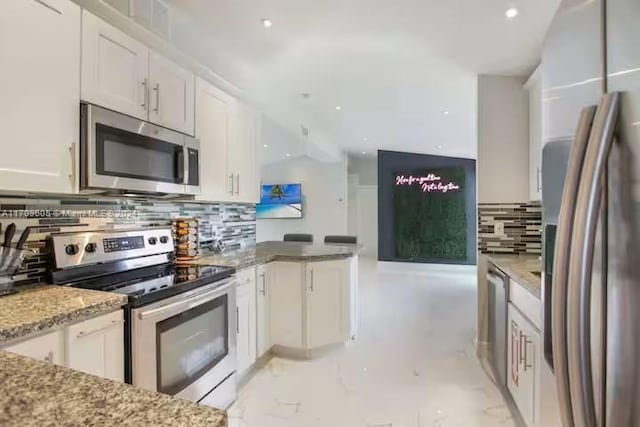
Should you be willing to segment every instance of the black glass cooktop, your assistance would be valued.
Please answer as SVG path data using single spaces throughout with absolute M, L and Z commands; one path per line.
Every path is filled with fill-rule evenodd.
M 235 268 L 209 265 L 176 265 L 171 263 L 126 271 L 114 274 L 89 279 L 76 282 L 71 286 L 112 292 L 128 295 L 130 306 L 138 306 L 150 303 L 228 278 L 235 273 Z

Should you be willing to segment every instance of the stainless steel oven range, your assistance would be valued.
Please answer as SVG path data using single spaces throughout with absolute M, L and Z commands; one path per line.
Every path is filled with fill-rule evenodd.
M 199 141 L 193 137 L 94 105 L 81 103 L 80 188 L 85 193 L 152 194 L 158 196 L 194 195 L 200 193 L 200 170 Z
M 176 265 L 173 261 L 173 242 L 170 229 L 161 228 L 130 231 L 101 231 L 53 234 L 48 242 L 53 256 L 52 281 L 56 284 L 120 293 L 128 296 L 128 303 L 125 307 L 125 380 L 138 387 L 171 395 L 219 408 L 227 408 L 236 398 L 236 352 L 235 281 L 233 268 L 203 265 Z

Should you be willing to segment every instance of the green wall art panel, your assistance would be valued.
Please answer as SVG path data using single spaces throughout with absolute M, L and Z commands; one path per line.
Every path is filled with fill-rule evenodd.
M 399 259 L 420 261 L 418 260 L 465 260 L 467 256 L 467 225 L 465 195 L 465 171 L 463 167 L 447 167 L 443 168 L 433 168 L 394 172 L 393 202 L 394 256 Z

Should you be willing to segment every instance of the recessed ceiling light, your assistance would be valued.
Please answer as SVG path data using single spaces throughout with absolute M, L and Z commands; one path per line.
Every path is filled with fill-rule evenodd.
M 262 23 L 265 28 L 271 28 L 273 24 L 271 20 L 267 19 L 262 19 Z
M 438 149 L 442 149 L 444 147 L 442 145 L 438 145 L 437 147 Z
M 364 136 L 363 141 L 367 142 L 365 141 L 368 141 L 368 139 L 369 138 L 365 137 Z
M 338 111 L 340 111 L 342 107 L 339 105 L 334 108 Z
M 266 144 L 263 145 L 264 148 L 268 148 L 268 145 Z
M 362 154 L 365 155 L 366 155 L 366 151 L 363 151 Z
M 291 156 L 290 153 L 286 153 L 286 157 L 290 157 Z
M 519 13 L 518 9 L 516 8 L 510 8 L 505 12 L 505 16 L 510 19 L 512 19 L 516 17 Z
M 442 114 L 447 115 L 449 114 L 449 111 L 446 111 L 446 110 L 442 112 Z

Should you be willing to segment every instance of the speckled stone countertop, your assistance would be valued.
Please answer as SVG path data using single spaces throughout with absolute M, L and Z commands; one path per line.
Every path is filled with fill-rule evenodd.
M 91 375 L 6 352 L 0 351 L 0 408 L 0 425 L 4 427 L 48 427 L 94 426 L 109 427 L 113 426 L 150 427 L 222 427 L 227 426 L 226 412 L 158 393 L 151 392 Z
M 18 293 L 0 297 L 0 343 L 14 340 L 43 330 L 76 322 L 101 314 L 117 310 L 127 303 L 127 296 L 112 293 L 61 286 L 47 285 L 18 288 Z
M 488 260 L 495 265 L 537 298 L 541 298 L 541 278 L 532 273 L 541 271 L 541 259 L 536 255 L 521 256 L 515 255 L 491 255 Z
M 313 244 L 298 242 L 269 241 L 258 243 L 257 245 L 237 250 L 227 251 L 221 254 L 203 255 L 195 263 L 209 263 L 224 266 L 234 267 L 238 270 L 260 264 L 276 261 L 305 261 L 309 262 L 349 258 L 357 254 L 361 246 L 350 244 Z

